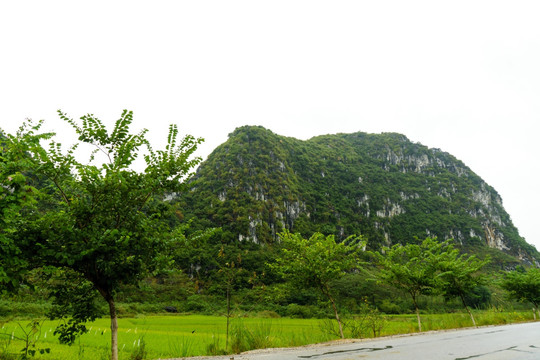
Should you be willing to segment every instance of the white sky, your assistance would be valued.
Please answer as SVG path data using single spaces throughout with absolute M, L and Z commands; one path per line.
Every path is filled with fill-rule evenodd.
M 540 204 L 538 147 L 540 122 L 540 1 L 399 1 L 291 1 L 199 1 L 0 1 L 0 128 L 13 133 L 24 118 L 45 119 L 47 129 L 56 130 L 68 145 L 76 139 L 58 119 L 55 111 L 60 108 L 76 118 L 91 112 L 111 125 L 125 108 L 134 111 L 137 129 L 148 127 L 154 143 L 166 138 L 168 124 L 177 122 L 182 132 L 206 138 L 199 155 L 206 156 L 238 126 L 261 125 L 278 134 L 303 139 L 328 133 L 373 132 L 398 132 L 429 147 L 436 147 L 455 155 L 497 190 L 521 235 L 540 249 L 540 227 L 536 226 Z

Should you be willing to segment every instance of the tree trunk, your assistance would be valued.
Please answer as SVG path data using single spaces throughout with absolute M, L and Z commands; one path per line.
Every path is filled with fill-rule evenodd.
M 464 306 L 468 313 L 472 321 L 474 327 L 477 327 L 475 320 L 472 313 L 467 305 L 466 305 L 463 294 L 460 294 L 460 297 L 462 301 L 463 306 Z
M 95 287 L 102 296 L 107 302 L 109 306 L 110 317 L 111 321 L 111 360 L 118 360 L 118 338 L 117 340 L 118 329 L 117 314 L 116 309 L 115 302 L 113 297 L 109 291 L 99 286 L 94 284 Z
M 116 310 L 114 299 L 111 297 L 106 301 L 108 301 L 110 313 L 111 325 L 111 360 L 118 360 L 118 341 L 117 337 L 118 331 L 118 326 Z
M 413 295 L 412 297 L 415 308 L 416 316 L 417 316 L 417 320 L 418 324 L 419 332 L 422 332 L 421 319 L 420 320 L 419 308 L 417 304 L 416 297 Z
M 340 335 L 342 339 L 346 338 L 344 336 L 342 325 L 338 312 L 335 302 L 332 296 L 327 291 L 327 295 L 331 302 L 335 315 L 335 317 L 338 323 L 340 334 Z
M 225 348 L 227 351 L 228 347 L 229 333 L 230 315 L 230 290 L 228 285 L 227 290 L 227 295 L 226 293 L 227 299 L 227 306 L 226 325 L 226 344 Z

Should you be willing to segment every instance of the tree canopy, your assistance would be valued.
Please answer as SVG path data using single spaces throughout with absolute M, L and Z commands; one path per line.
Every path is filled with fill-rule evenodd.
M 419 331 L 422 331 L 421 321 L 419 312 L 418 299 L 419 295 L 429 295 L 433 294 L 437 291 L 438 281 L 438 276 L 436 271 L 438 259 L 446 244 L 438 242 L 430 238 L 426 238 L 422 243 L 418 244 L 411 243 L 405 245 L 397 244 L 389 248 L 383 248 L 384 254 L 376 253 L 378 262 L 381 266 L 380 277 L 382 281 L 409 294 L 413 302 L 417 317 Z
M 361 236 L 350 237 L 341 242 L 336 242 L 333 235 L 326 236 L 317 232 L 307 239 L 298 234 L 293 234 L 289 232 L 283 232 L 280 236 L 282 248 L 273 267 L 277 271 L 292 282 L 301 286 L 317 288 L 330 301 L 339 327 L 341 337 L 344 337 L 341 322 L 335 301 L 335 296 L 331 286 L 332 282 L 344 276 L 346 272 L 359 265 L 357 253 L 365 249 L 366 243 Z
M 27 215 L 36 209 L 36 200 L 41 193 L 33 186 L 28 172 L 32 167 L 33 163 L 28 154 L 40 147 L 39 141 L 50 138 L 51 134 L 38 134 L 42 122 L 35 124 L 24 122 L 16 134 L 6 134 L 0 131 L 0 207 L 2 211 L 0 218 L 0 290 L 14 290 L 23 278 L 23 274 L 28 265 L 28 259 L 23 256 L 14 236 Z
M 443 296 L 447 298 L 459 298 L 469 315 L 474 326 L 476 327 L 476 322 L 473 315 L 468 306 L 465 298 L 468 293 L 472 293 L 475 288 L 485 283 L 485 276 L 480 273 L 481 269 L 490 262 L 489 258 L 482 260 L 477 258 L 475 255 L 461 254 L 459 250 L 454 248 L 453 245 L 449 245 L 445 252 L 441 253 L 440 259 L 438 260 L 437 267 L 440 272 L 440 282 L 439 287 Z
M 112 359 L 117 360 L 117 326 L 114 296 L 120 285 L 138 282 L 143 276 L 156 269 L 167 260 L 166 251 L 168 243 L 172 241 L 171 232 L 163 218 L 167 205 L 162 199 L 168 194 L 182 191 L 193 167 L 200 162 L 200 158 L 190 159 L 201 140 L 187 135 L 179 141 L 177 125 L 170 125 L 165 150 L 154 150 L 146 138 L 147 129 L 131 134 L 130 127 L 133 121 L 133 113 L 125 110 L 110 133 L 101 120 L 92 115 L 84 115 L 77 121 L 59 111 L 60 117 L 72 127 L 78 136 L 78 142 L 64 152 L 61 144 L 53 139 L 47 148 L 39 146 L 29 131 L 20 135 L 25 153 L 21 158 L 29 162 L 27 170 L 43 181 L 42 200 L 38 209 L 27 214 L 17 224 L 17 231 L 8 236 L 17 243 L 22 259 L 32 259 L 32 265 L 65 270 L 61 275 L 65 285 L 53 292 L 56 304 L 69 312 L 60 316 L 73 316 L 68 325 L 57 329 L 64 341 L 73 341 L 76 334 L 86 331 L 82 322 L 95 318 L 88 290 L 95 289 L 109 304 L 112 334 Z M 80 144 L 88 144 L 94 148 L 89 162 L 77 160 L 76 151 Z M 145 147 L 145 169 L 137 171 L 134 165 Z M 6 144 L 10 149 L 18 147 L 14 137 L 9 137 Z M 17 202 L 12 202 L 13 213 L 18 211 Z M 33 130 L 39 130 L 39 126 L 29 127 Z M 17 164 L 8 159 L 8 164 Z M 74 303 L 85 305 L 75 307 Z
M 525 270 L 523 267 L 519 267 L 515 270 L 503 273 L 502 279 L 500 281 L 501 287 L 508 292 L 509 297 L 521 302 L 530 302 L 534 307 L 536 313 L 540 304 L 540 269 L 531 267 Z

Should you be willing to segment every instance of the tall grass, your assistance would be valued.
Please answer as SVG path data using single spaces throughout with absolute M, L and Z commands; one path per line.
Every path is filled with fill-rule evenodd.
M 178 337 L 169 338 L 169 352 L 174 355 L 178 357 L 187 357 L 195 355 L 195 350 L 196 336 L 183 335 Z
M 243 318 L 237 318 L 233 323 L 231 335 L 231 350 L 233 353 L 237 353 L 255 349 L 272 347 L 273 343 L 271 338 L 272 334 L 272 325 L 270 320 L 265 319 L 261 319 L 256 323 L 248 325 L 245 322 Z

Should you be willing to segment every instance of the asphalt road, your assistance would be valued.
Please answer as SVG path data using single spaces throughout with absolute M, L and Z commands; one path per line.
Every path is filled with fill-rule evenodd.
M 468 359 L 481 360 L 540 360 L 540 322 L 531 323 L 484 327 L 475 329 L 466 329 L 383 338 L 372 340 L 359 340 L 343 343 L 335 343 L 306 347 L 286 349 L 269 349 L 224 357 L 211 357 L 213 359 L 256 360 L 271 360 L 275 359 L 286 360 L 319 360 L 330 359 L 334 360 L 365 359 L 404 360 L 464 360 Z

